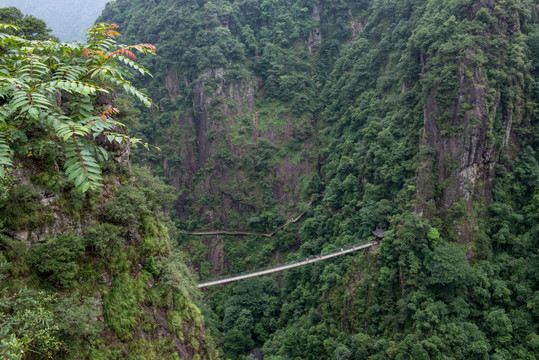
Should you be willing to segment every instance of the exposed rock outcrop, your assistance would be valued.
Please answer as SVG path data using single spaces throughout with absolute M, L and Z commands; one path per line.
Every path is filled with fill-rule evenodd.
M 472 214 L 478 206 L 485 206 L 489 201 L 495 166 L 501 153 L 509 151 L 512 140 L 512 129 L 515 122 L 520 123 L 523 115 L 521 111 L 524 94 L 517 94 L 511 107 L 503 106 L 500 99 L 502 89 L 490 86 L 481 64 L 477 61 L 477 49 L 466 48 L 458 65 L 454 95 L 450 101 L 435 88 L 428 90 L 424 112 L 424 124 L 420 142 L 420 146 L 424 155 L 419 171 L 417 192 L 419 204 L 418 212 L 427 216 L 446 215 L 458 204 L 463 204 L 465 213 L 457 216 L 453 221 L 459 239 L 465 242 L 474 240 L 474 228 L 477 224 Z M 494 121 L 501 118 L 504 125 L 503 134 L 495 134 Z M 425 54 L 421 54 L 421 60 L 424 75 L 429 72 L 429 60 Z M 514 27 L 506 24 L 499 36 L 508 36 L 507 32 L 515 31 Z M 496 147 L 496 138 L 504 138 L 500 146 Z M 522 89 L 525 85 L 516 83 L 515 89 Z

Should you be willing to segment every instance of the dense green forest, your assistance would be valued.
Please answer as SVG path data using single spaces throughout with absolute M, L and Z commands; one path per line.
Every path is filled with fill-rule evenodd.
M 144 89 L 157 106 L 144 107 L 142 92 L 117 92 L 113 101 L 120 114 L 111 117 L 128 125 L 140 143 L 156 145 L 161 151 L 130 151 L 135 166 L 129 168 L 125 147 L 115 146 L 108 150 L 125 153 L 100 160 L 103 177 L 84 195 L 52 164 L 42 173 L 49 149 L 41 150 L 42 157 L 24 157 L 19 140 L 8 143 L 19 169 L 5 172 L 0 255 L 3 276 L 9 280 L 0 309 L 0 319 L 8 330 L 0 333 L 1 343 L 27 341 L 42 353 L 28 353 L 28 358 L 170 358 L 172 353 L 181 358 L 266 359 L 535 359 L 539 353 L 538 312 L 539 166 L 538 162 L 539 74 L 539 9 L 533 0 L 478 1 L 470 0 L 281 0 L 149 0 L 118 0 L 108 3 L 98 21 L 117 24 L 124 44 L 154 44 L 158 55 L 136 58 L 154 76 L 129 78 L 137 88 Z M 299 259 L 372 239 L 376 227 L 387 231 L 377 248 L 253 279 L 197 292 L 191 272 L 205 279 Z M 54 330 L 44 331 L 40 327 L 23 339 L 23 327 L 33 315 L 27 311 L 40 313 Z M 202 231 L 218 230 L 269 233 L 304 213 L 271 236 L 196 235 Z M 76 326 L 82 317 L 98 319 L 80 336 Z M 68 307 L 74 316 L 61 316 Z

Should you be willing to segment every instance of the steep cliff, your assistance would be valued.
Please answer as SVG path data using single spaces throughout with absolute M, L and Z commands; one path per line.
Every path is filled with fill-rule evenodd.
M 536 350 L 537 313 L 532 310 L 537 301 L 537 181 L 537 91 L 538 7 L 533 1 L 515 0 L 503 2 L 463 0 L 437 1 L 400 0 L 346 1 L 153 1 L 150 5 L 119 0 L 108 5 L 102 18 L 124 25 L 129 36 L 146 37 L 162 49 L 160 60 L 146 64 L 159 74 L 147 87 L 162 107 L 147 116 L 139 131 L 164 149 L 162 156 L 143 159 L 159 169 L 181 193 L 176 206 L 179 240 L 203 279 L 221 272 L 239 272 L 283 260 L 295 260 L 367 239 L 375 228 L 387 229 L 379 248 L 364 256 L 350 257 L 295 269 L 272 279 L 255 279 L 206 293 L 205 318 L 227 358 L 241 358 L 260 346 L 265 358 L 337 359 L 396 358 L 501 358 L 530 357 Z M 217 235 L 201 237 L 188 234 L 205 228 L 270 232 L 302 210 L 301 203 L 310 203 L 304 217 L 270 237 Z
M 138 358 L 169 359 L 216 358 L 216 352 L 203 326 L 201 313 L 195 302 L 200 298 L 193 278 L 185 263 L 185 257 L 170 240 L 169 231 L 175 232 L 166 213 L 176 197 L 172 188 L 153 176 L 148 169 L 130 166 L 130 149 L 139 141 L 128 136 L 122 122 L 133 121 L 134 109 L 114 93 L 112 84 L 119 85 L 149 105 L 149 101 L 123 78 L 129 71 L 119 71 L 117 60 L 122 59 L 133 68 L 139 69 L 130 50 L 114 46 L 115 26 L 102 24 L 92 27 L 88 43 L 61 43 L 39 40 L 31 41 L 4 31 L 20 31 L 13 25 L 0 24 L 3 55 L 0 59 L 0 123 L 0 278 L 3 284 L 0 290 L 0 356 L 7 359 L 83 358 L 100 359 Z M 153 52 L 153 45 L 143 44 L 135 47 Z M 94 81 L 91 77 L 105 68 L 110 77 L 103 73 Z M 30 21 L 25 23 L 28 34 L 33 34 Z M 38 22 L 37 34 L 47 28 Z
M 214 358 L 214 352 L 205 333 L 200 312 L 194 302 L 199 295 L 194 290 L 195 284 L 184 263 L 186 258 L 171 245 L 164 217 L 159 214 L 159 207 L 174 198 L 167 194 L 170 190 L 143 169 L 115 171 L 108 174 L 104 192 L 81 195 L 75 190 L 53 191 L 43 183 L 50 173 L 37 171 L 37 164 L 26 160 L 16 174 L 17 178 L 7 198 L 2 201 L 2 229 L 0 237 L 0 254 L 3 266 L 1 274 L 9 287 L 3 289 L 2 318 L 3 327 L 23 340 L 30 339 L 29 354 L 36 353 L 55 358 L 167 358 Z M 24 316 L 30 316 L 36 323 L 29 324 Z
M 108 5 L 101 18 L 124 26 L 128 38 L 141 35 L 159 47 L 163 61 L 146 64 L 158 76 L 149 86 L 150 93 L 162 108 L 149 116 L 139 130 L 151 142 L 157 143 L 164 151 L 157 159 L 150 159 L 181 193 L 176 205 L 178 217 L 185 219 L 184 228 L 192 230 L 205 228 L 246 229 L 248 218 L 266 211 L 280 212 L 279 218 L 296 212 L 300 196 L 300 183 L 316 171 L 319 162 L 313 144 L 317 130 L 317 100 L 325 66 L 317 61 L 323 32 L 328 33 L 332 25 L 327 18 L 321 19 L 320 13 L 332 11 L 328 4 L 300 4 L 274 3 L 263 8 L 252 3 L 198 2 L 177 4 L 167 1 L 143 6 L 120 1 Z M 133 17 L 145 22 L 146 26 L 134 26 Z M 277 19 L 280 11 L 286 12 L 281 23 Z M 146 33 L 146 27 L 152 28 L 151 33 Z M 314 79 L 315 75 L 321 78 L 318 83 Z
M 515 129 L 528 126 L 531 115 L 524 110 L 530 103 L 531 78 L 527 75 L 526 46 L 520 27 L 525 20 L 518 7 L 488 2 L 472 3 L 458 10 L 433 4 L 426 9 L 427 22 L 419 27 L 412 36 L 413 49 L 421 59 L 422 91 L 426 94 L 423 130 L 419 146 L 432 149 L 433 154 L 424 160 L 420 169 L 418 183 L 419 211 L 430 215 L 448 216 L 452 209 L 460 207 L 465 211 L 451 219 L 458 223 L 455 233 L 461 241 L 473 241 L 477 219 L 470 215 L 489 202 L 495 167 L 502 154 L 514 155 L 521 142 L 515 135 Z M 446 30 L 439 39 L 427 39 L 428 29 L 442 25 Z M 437 64 L 450 62 L 450 70 Z M 471 34 L 463 42 L 462 33 Z

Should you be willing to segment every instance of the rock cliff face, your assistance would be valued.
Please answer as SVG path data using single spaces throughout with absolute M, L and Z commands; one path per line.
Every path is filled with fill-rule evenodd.
M 176 204 L 178 216 L 188 218 L 188 208 L 194 206 L 194 212 L 211 224 L 217 220 L 223 225 L 229 225 L 226 216 L 229 209 L 245 214 L 251 214 L 264 207 L 264 190 L 261 185 L 258 172 L 264 170 L 272 198 L 279 203 L 288 205 L 298 200 L 296 189 L 300 178 L 311 173 L 315 165 L 298 156 L 309 152 L 311 141 L 305 138 L 305 128 L 311 127 L 308 121 L 296 119 L 285 111 L 257 106 L 256 99 L 260 95 L 259 80 L 251 76 L 238 80 L 232 79 L 224 68 L 216 68 L 201 74 L 194 85 L 191 107 L 174 118 L 173 131 L 179 134 L 179 139 L 170 139 L 178 147 L 176 153 L 182 164 L 181 168 L 170 166 L 170 159 L 163 157 L 163 167 L 171 182 L 182 194 Z M 174 89 L 180 85 L 167 76 L 167 88 Z M 200 202 L 202 198 L 215 204 L 213 211 Z M 295 151 L 282 154 L 284 149 L 295 145 Z M 265 161 L 267 169 L 257 162 Z
M 496 163 L 496 156 L 493 136 L 492 119 L 497 116 L 496 112 L 500 104 L 494 104 L 489 110 L 486 97 L 487 88 L 481 68 L 474 68 L 466 58 L 461 64 L 458 71 L 458 87 L 451 109 L 445 113 L 450 116 L 442 117 L 443 110 L 437 105 L 435 90 L 431 91 L 426 100 L 423 131 L 419 146 L 432 148 L 434 152 L 433 157 L 423 164 L 419 179 L 420 184 L 419 191 L 421 196 L 431 196 L 430 200 L 435 202 L 435 208 L 444 211 L 449 210 L 453 204 L 462 200 L 466 203 L 466 208 L 469 213 L 473 211 L 472 200 L 488 201 L 490 186 L 494 176 L 494 167 Z M 441 189 L 436 193 L 431 188 L 430 195 L 424 185 L 437 186 L 436 181 Z M 468 48 L 467 55 L 472 55 L 473 51 Z M 469 239 L 469 233 L 461 239 Z
M 458 72 L 458 88 L 451 111 L 449 119 L 441 124 L 436 121 L 442 115 L 436 103 L 434 91 L 428 95 L 425 110 L 425 122 L 420 145 L 434 148 L 436 155 L 436 166 L 439 170 L 438 183 L 448 182 L 440 201 L 441 208 L 447 209 L 455 202 L 461 199 L 470 200 L 475 193 L 488 198 L 488 187 L 493 177 L 493 167 L 495 163 L 494 152 L 494 143 L 492 137 L 492 123 L 488 120 L 495 117 L 498 104 L 494 104 L 493 112 L 487 112 L 487 86 L 482 73 L 482 69 L 473 67 L 470 63 L 469 56 L 473 55 L 473 50 L 467 48 L 467 56 L 460 66 Z M 482 180 L 485 184 L 483 189 L 478 189 L 475 184 Z M 467 72 L 473 75 L 467 77 Z
M 254 107 L 255 97 L 255 90 L 253 84 L 247 80 L 236 84 L 228 84 L 225 78 L 226 74 L 224 68 L 216 68 L 208 71 L 202 74 L 194 88 L 193 105 L 196 141 L 198 156 L 198 167 L 204 167 L 211 156 L 215 155 L 217 149 L 212 149 L 208 132 L 213 131 L 220 137 L 227 136 L 230 131 L 222 120 L 228 118 L 235 116 L 242 116 L 251 113 Z M 208 83 L 213 83 L 215 88 L 208 87 Z M 233 112 L 227 102 L 231 104 L 235 109 Z
M 455 68 L 453 88 L 451 92 L 443 92 L 434 87 L 424 89 L 427 93 L 424 109 L 424 124 L 419 146 L 428 154 L 424 159 L 419 170 L 418 185 L 419 212 L 428 216 L 449 216 L 451 212 L 460 214 L 453 218 L 456 232 L 461 241 L 473 241 L 477 219 L 473 214 L 477 207 L 486 205 L 489 201 L 495 166 L 502 153 L 511 153 L 511 146 L 513 142 L 512 129 L 516 124 L 520 124 L 526 115 L 522 111 L 525 97 L 523 91 L 526 86 L 525 80 L 516 76 L 509 75 L 506 82 L 492 82 L 494 70 L 488 74 L 484 67 L 487 61 L 481 58 L 484 44 L 476 47 L 467 47 L 463 49 L 461 58 L 452 60 L 458 64 Z M 510 12 L 506 16 L 498 18 L 498 28 L 489 30 L 492 38 L 504 38 L 510 44 L 517 36 L 519 29 L 516 14 Z M 478 16 L 479 11 L 490 14 L 495 12 L 495 3 L 488 2 L 472 7 L 470 17 Z M 500 71 L 511 62 L 511 56 L 518 56 L 507 49 L 500 54 L 502 61 L 496 66 Z M 428 75 L 433 60 L 424 53 L 421 58 L 422 74 Z M 428 49 L 431 54 L 438 50 Z M 511 105 L 506 101 L 511 97 Z M 454 210 L 460 206 L 460 210 Z
M 109 5 L 103 14 L 103 20 L 116 23 L 124 28 L 123 34 L 155 44 L 159 49 L 159 60 L 147 67 L 157 76 L 150 85 L 150 96 L 161 106 L 145 119 L 143 132 L 150 142 L 163 148 L 163 152 L 148 159 L 158 167 L 180 194 L 175 207 L 184 227 L 191 230 L 205 228 L 245 229 L 249 218 L 268 208 L 278 207 L 283 215 L 294 213 L 300 196 L 298 185 L 317 167 L 317 159 L 312 148 L 316 125 L 315 104 L 303 105 L 317 96 L 315 87 L 310 56 L 316 56 L 332 28 L 329 19 L 336 15 L 329 5 L 318 2 L 308 3 L 291 10 L 289 4 L 256 4 L 233 2 L 224 4 L 161 1 L 152 7 L 121 0 Z M 276 30 L 273 16 L 264 15 L 265 11 L 273 13 L 284 11 L 301 16 L 301 24 L 286 18 L 286 29 Z M 156 23 L 150 32 L 132 25 L 137 21 L 133 17 Z M 286 55 L 293 43 L 287 40 L 290 31 L 294 33 L 298 56 Z M 261 35 L 278 44 L 262 55 L 266 40 L 261 41 Z M 301 92 L 308 84 L 311 94 L 306 95 Z M 272 68 L 273 74 L 269 75 L 262 67 Z M 306 108 L 303 113 L 296 104 Z
M 77 322 L 77 307 L 67 307 L 62 310 L 72 315 L 73 327 L 83 326 L 87 329 L 101 329 L 97 334 L 100 340 L 93 344 L 92 355 L 119 353 L 125 358 L 133 356 L 156 359 L 180 358 L 185 359 L 213 359 L 215 354 L 204 329 L 202 317 L 191 295 L 195 284 L 183 262 L 183 256 L 173 249 L 167 230 L 154 211 L 144 214 L 130 201 L 144 199 L 141 190 L 144 181 L 121 183 L 118 174 L 107 174 L 103 192 L 86 195 L 62 189 L 55 193 L 38 180 L 45 175 L 31 159 L 24 161 L 16 172 L 17 178 L 7 200 L 1 203 L 2 215 L 0 219 L 0 255 L 5 255 L 13 268 L 23 267 L 24 271 L 10 274 L 10 280 L 24 284 L 29 290 L 49 294 L 59 302 L 84 296 L 85 302 L 91 302 L 94 315 L 91 319 L 84 318 L 85 325 Z M 69 328 L 62 333 L 64 343 L 69 344 L 71 333 Z M 81 338 L 75 340 L 91 343 L 95 338 Z M 124 153 L 126 149 L 119 149 L 117 155 Z M 153 200 L 145 199 L 147 205 Z M 63 358 L 59 352 L 56 358 Z

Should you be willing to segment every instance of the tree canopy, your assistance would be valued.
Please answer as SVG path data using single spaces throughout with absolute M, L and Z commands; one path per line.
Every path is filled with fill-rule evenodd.
M 58 40 L 56 37 L 49 33 L 52 31 L 47 26 L 46 22 L 31 15 L 24 15 L 17 7 L 7 7 L 3 8 L 0 8 L 0 23 L 16 25 L 18 29 L 10 29 L 13 34 L 21 36 L 28 40 Z

